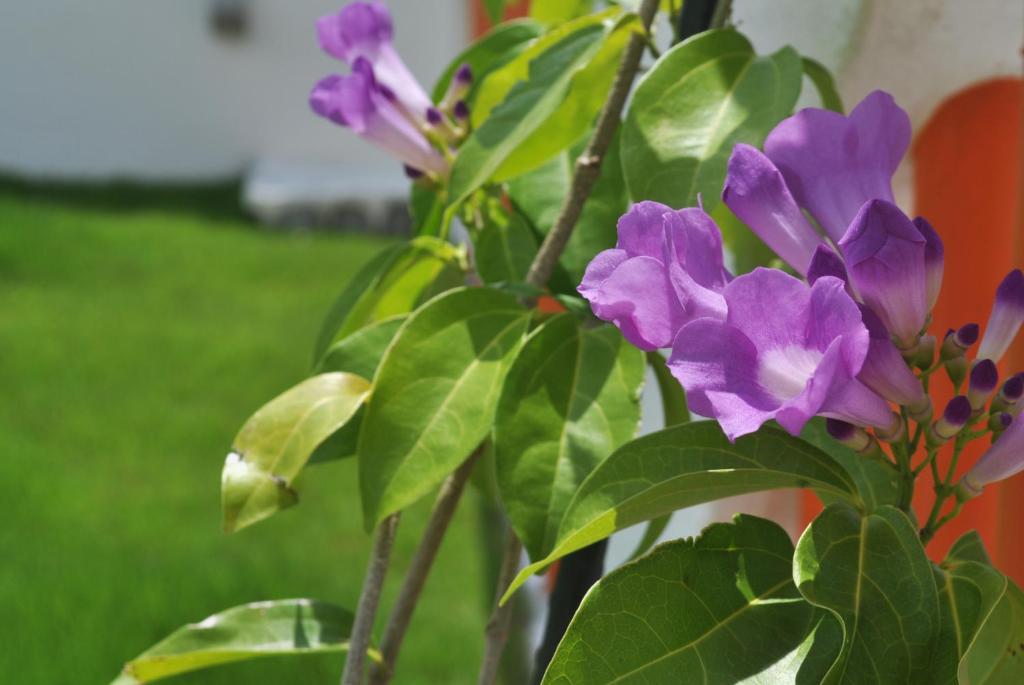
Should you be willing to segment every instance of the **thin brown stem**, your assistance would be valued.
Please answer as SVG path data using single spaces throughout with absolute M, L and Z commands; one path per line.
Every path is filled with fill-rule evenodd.
M 443 539 L 475 464 L 484 450 L 479 447 L 468 459 L 445 480 L 441 487 L 419 544 L 406 575 L 398 597 L 392 608 L 381 644 L 382 661 L 374 667 L 371 676 L 371 685 L 386 685 L 392 679 L 403 640 L 410 623 L 414 611 Z
M 594 133 L 583 153 L 577 158 L 571 186 L 552 228 L 547 235 L 530 268 L 526 278 L 527 284 L 540 288 L 546 285 L 566 246 L 580 216 L 585 202 L 600 175 L 602 162 L 619 124 L 622 112 L 647 43 L 645 36 L 658 9 L 659 0 L 644 0 L 638 12 L 643 26 L 643 33 L 634 34 L 628 43 L 617 71 L 608 97 L 598 118 Z
M 493 685 L 497 676 L 503 651 L 508 638 L 514 603 L 511 600 L 502 605 L 500 600 L 517 573 L 522 550 L 522 545 L 514 530 L 508 526 L 506 545 L 496 586 L 492 613 L 485 628 L 485 649 L 477 685 Z
M 396 513 L 387 517 L 377 527 L 366 574 L 360 596 L 349 641 L 349 649 L 340 685 L 359 685 L 363 682 L 364 665 L 383 586 L 399 521 L 400 514 Z

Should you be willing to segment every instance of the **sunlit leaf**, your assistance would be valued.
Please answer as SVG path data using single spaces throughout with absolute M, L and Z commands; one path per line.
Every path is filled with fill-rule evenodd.
M 644 353 L 627 343 L 617 330 L 609 326 L 583 330 L 574 314 L 562 314 L 545 323 L 528 338 L 507 375 L 495 420 L 494 445 L 499 488 L 508 516 L 532 558 L 541 558 L 553 544 L 563 512 L 584 478 L 606 457 L 636 434 L 640 416 L 640 391 L 644 378 Z
M 769 56 L 758 57 L 745 37 L 733 30 L 714 30 L 698 34 L 667 51 L 637 85 L 623 129 L 622 159 L 627 187 L 634 201 L 653 200 L 675 207 L 697 206 L 699 194 L 708 212 L 719 203 L 728 158 L 735 142 L 759 145 L 774 125 L 791 113 L 801 90 L 802 67 L 799 55 L 788 46 Z
M 305 465 L 316 448 L 352 418 L 369 393 L 370 383 L 362 377 L 347 373 L 326 373 L 309 378 L 270 401 L 249 418 L 236 436 L 222 471 L 222 505 L 224 528 L 229 532 L 245 527 L 297 503 L 297 496 L 291 486 L 293 480 Z
M 211 616 L 198 623 L 185 625 L 125 665 L 122 675 L 114 681 L 114 685 L 132 685 L 150 682 L 188 672 L 240 661 L 276 656 L 298 656 L 347 651 L 353 616 L 349 611 L 321 601 L 305 599 L 289 599 L 253 603 L 233 608 Z
M 543 24 L 550 25 L 557 25 L 587 14 L 593 10 L 594 0 L 531 0 L 529 12 L 530 17 Z
M 472 452 L 490 431 L 503 378 L 520 346 L 531 315 L 512 295 L 485 288 L 460 288 L 444 294 L 424 305 L 410 316 L 387 351 L 374 378 L 374 389 L 364 417 L 357 450 L 365 521 L 368 529 L 393 512 L 404 508 L 434 488 Z
M 784 488 L 813 488 L 859 503 L 854 482 L 841 466 L 812 445 L 769 425 L 731 444 L 714 422 L 697 422 L 677 426 L 644 436 L 624 445 L 598 466 L 583 483 L 568 507 L 559 528 L 558 541 L 549 555 L 524 569 L 510 586 L 506 598 L 530 576 L 567 554 L 632 525 L 659 517 L 676 510 L 738 494 Z

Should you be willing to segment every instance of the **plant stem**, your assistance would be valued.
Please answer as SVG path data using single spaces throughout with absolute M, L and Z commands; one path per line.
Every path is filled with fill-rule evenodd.
M 421 539 L 406 575 L 399 595 L 392 608 L 381 644 L 382 661 L 374 666 L 370 681 L 372 685 L 386 685 L 393 676 L 402 643 L 414 611 L 443 539 L 475 464 L 483 451 L 482 447 L 474 451 L 468 459 L 445 480 L 441 487 Z
M 477 685 L 492 685 L 496 679 L 503 651 L 508 638 L 510 621 L 512 617 L 514 603 L 510 600 L 502 606 L 499 601 L 516 575 L 522 551 L 522 544 L 514 530 L 509 526 L 506 533 L 506 544 L 500 572 L 496 584 L 493 609 L 485 630 L 485 648 Z
M 647 44 L 645 35 L 638 33 L 632 36 L 624 52 L 607 99 L 598 118 L 594 133 L 583 153 L 577 158 L 571 186 L 554 224 L 541 246 L 527 274 L 526 281 L 529 285 L 541 288 L 546 285 L 565 248 L 579 218 L 586 200 L 600 175 L 602 162 L 620 122 L 621 114 Z M 648 33 L 660 0 L 644 0 L 638 12 L 642 23 L 644 33 Z
M 372 550 L 358 604 L 349 642 L 349 649 L 341 680 L 341 685 L 361 685 L 363 678 L 364 664 L 371 638 L 375 618 L 401 513 L 396 513 L 389 516 L 377 526 Z

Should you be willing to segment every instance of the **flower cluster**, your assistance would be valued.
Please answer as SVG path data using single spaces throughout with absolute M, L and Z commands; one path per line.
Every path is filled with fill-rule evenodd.
M 392 19 L 385 6 L 377 2 L 352 2 L 336 13 L 319 19 L 316 28 L 321 47 L 329 55 L 346 63 L 352 70 L 347 76 L 332 74 L 320 80 L 310 93 L 310 105 L 315 113 L 348 128 L 382 148 L 403 162 L 410 177 L 417 178 L 425 174 L 437 177 L 444 177 L 449 170 L 450 146 L 465 136 L 469 110 L 463 99 L 472 83 L 472 73 L 469 65 L 462 65 L 454 74 L 447 92 L 441 102 L 435 105 L 399 56 L 392 43 L 393 29 Z
M 926 330 L 942 284 L 944 258 L 942 240 L 925 218 L 910 219 L 894 202 L 891 179 L 908 146 L 911 133 L 909 118 L 887 93 L 875 91 L 848 115 L 808 108 L 781 122 L 766 138 L 763 149 L 737 144 L 730 156 L 722 199 L 794 272 L 763 268 L 734 278 L 724 267 L 721 234 L 702 207 L 676 210 L 654 202 L 637 203 L 619 220 L 617 246 L 594 257 L 579 287 L 597 317 L 614 323 L 631 343 L 643 349 L 671 348 L 668 365 L 685 389 L 693 411 L 717 420 L 730 440 L 752 432 L 771 419 L 796 435 L 813 416 L 828 417 L 832 435 L 862 450 L 877 448 L 876 438 L 891 442 L 905 434 L 904 414 L 925 427 L 931 446 L 950 439 L 963 428 L 991 414 L 988 430 L 1001 437 L 963 482 L 974 491 L 1024 465 L 1024 422 L 1011 422 L 1024 387 L 1024 375 L 1007 380 L 989 410 L 984 409 L 999 384 L 996 367 L 1024 320 L 1024 275 L 1014 270 L 1001 285 L 976 359 L 969 363 L 964 354 L 980 337 L 976 323 L 948 333 L 940 348 Z M 935 423 L 924 380 L 938 368 L 946 368 L 958 391 L 969 374 L 968 393 L 955 399 Z

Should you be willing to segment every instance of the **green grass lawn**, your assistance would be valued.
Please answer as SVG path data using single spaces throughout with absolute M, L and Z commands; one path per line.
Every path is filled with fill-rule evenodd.
M 370 543 L 362 528 L 353 462 L 316 466 L 306 473 L 300 506 L 230 537 L 219 531 L 219 472 L 235 431 L 256 407 L 304 377 L 319 320 L 352 272 L 385 243 L 367 237 L 286 235 L 257 230 L 227 212 L 183 209 L 175 202 L 119 204 L 64 194 L 33 193 L 9 185 L 0 187 L 0 478 L 0 552 L 0 670 L 6 683 L 107 684 L 125 661 L 182 624 L 250 600 L 307 596 L 355 605 Z M 399 665 L 397 683 L 471 682 L 480 657 L 486 593 L 483 565 L 477 552 L 476 492 L 462 504 L 421 602 Z M 163 681 L 169 683 L 333 683 L 341 670 L 342 656 L 302 660 L 270 659 Z M 423 501 L 403 518 L 394 568 L 403 569 L 430 504 Z M 394 595 L 401 574 L 391 573 L 385 603 Z

